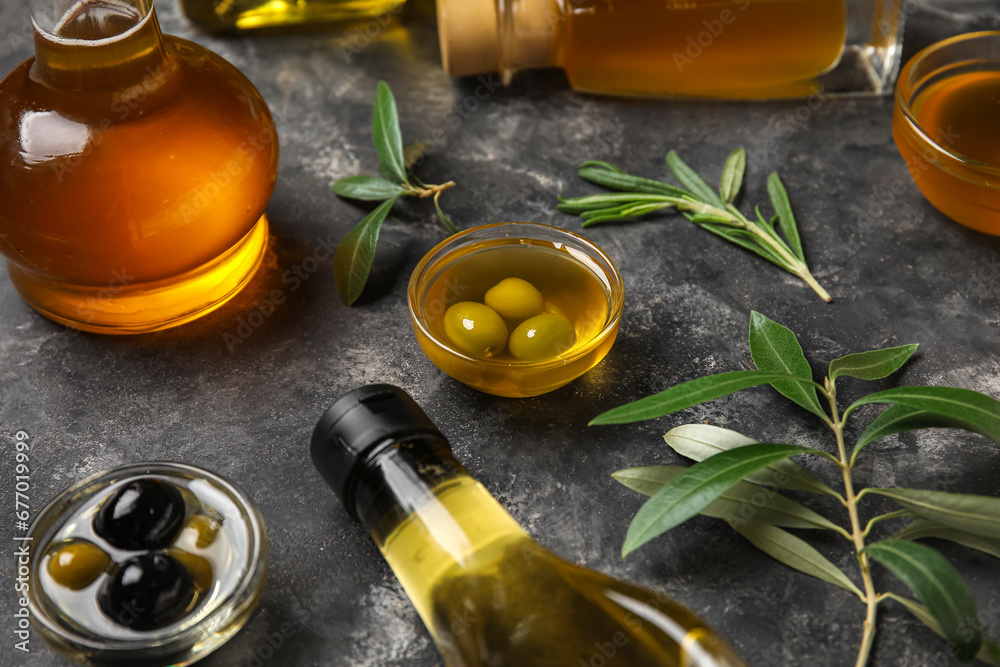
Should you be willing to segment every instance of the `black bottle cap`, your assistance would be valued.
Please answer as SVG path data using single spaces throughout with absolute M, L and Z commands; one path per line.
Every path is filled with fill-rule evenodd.
M 350 392 L 339 399 L 326 411 L 317 424 L 311 439 L 311 455 L 313 463 L 329 486 L 338 494 L 344 506 L 354 519 L 358 519 L 354 505 L 354 477 L 369 456 L 378 445 L 388 440 L 398 440 L 414 435 L 427 434 L 445 438 L 412 398 L 399 387 L 382 384 L 366 386 Z

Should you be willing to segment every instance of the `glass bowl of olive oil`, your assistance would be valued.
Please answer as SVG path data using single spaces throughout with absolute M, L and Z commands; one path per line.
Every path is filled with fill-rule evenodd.
M 241 629 L 260 600 L 267 573 L 268 541 L 263 519 L 246 494 L 232 483 L 206 470 L 184 464 L 157 462 L 125 465 L 84 479 L 61 493 L 37 516 L 25 539 L 29 549 L 27 585 L 21 592 L 20 608 L 29 610 L 33 625 L 54 649 L 81 664 L 159 667 L 188 665 L 210 654 Z
M 916 54 L 902 70 L 897 84 L 893 126 L 895 141 L 917 186 L 932 204 L 951 219 L 982 232 L 1000 236 L 1000 135 L 996 130 L 1000 97 L 1000 30 L 965 34 L 933 44 Z
M 446 374 L 480 391 L 504 397 L 530 397 L 553 391 L 589 371 L 607 355 L 617 335 L 624 303 L 623 279 L 613 261 L 600 248 L 587 239 L 553 226 L 523 222 L 509 222 L 474 227 L 453 236 L 433 248 L 416 267 L 409 282 L 408 299 L 410 314 L 418 344 L 430 360 Z

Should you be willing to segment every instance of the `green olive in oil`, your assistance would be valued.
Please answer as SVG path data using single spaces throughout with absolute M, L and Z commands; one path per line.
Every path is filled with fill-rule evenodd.
M 467 230 L 436 247 L 418 266 L 410 283 L 410 309 L 419 345 L 431 361 L 449 375 L 486 393 L 514 397 L 534 396 L 562 386 L 594 367 L 608 352 L 615 339 L 624 296 L 620 276 L 610 259 L 598 248 L 585 239 L 556 228 L 530 223 L 505 223 Z

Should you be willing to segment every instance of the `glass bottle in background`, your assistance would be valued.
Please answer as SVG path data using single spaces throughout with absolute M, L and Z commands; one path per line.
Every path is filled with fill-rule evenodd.
M 406 0 L 179 0 L 182 10 L 188 18 L 202 29 L 212 31 L 238 30 L 357 20 L 379 15 L 394 13 Z
M 482 485 L 467 474 L 451 453 L 448 442 L 407 393 L 395 387 L 375 384 L 352 392 L 335 402 L 318 423 L 310 442 L 313 462 L 351 515 L 370 532 L 431 633 L 447 667 L 514 665 L 637 667 L 740 667 L 744 666 L 715 631 L 682 606 L 661 594 L 570 564 L 542 548 L 510 516 Z
M 514 3 L 497 0 L 439 0 L 437 5 L 442 57 L 446 71 L 455 77 L 499 71 L 507 83 L 518 70 L 540 67 L 563 67 L 573 87 L 584 91 L 615 94 L 766 98 L 803 96 L 818 92 L 888 92 L 898 68 L 902 21 L 901 0 L 523 0 Z
M 175 326 L 211 311 L 236 294 L 257 270 L 266 247 L 269 226 L 262 214 L 275 186 L 278 162 L 277 132 L 265 102 L 249 81 L 230 63 L 194 43 L 161 34 L 151 0 L 32 0 L 35 56 L 15 68 L 0 84 L 0 243 L 12 282 L 29 304 L 49 318 L 76 328 L 103 333 L 137 333 Z

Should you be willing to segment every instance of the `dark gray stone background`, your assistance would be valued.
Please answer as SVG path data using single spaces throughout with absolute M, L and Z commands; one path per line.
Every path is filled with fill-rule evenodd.
M 835 355 L 917 341 L 921 352 L 901 374 L 871 387 L 844 380 L 843 400 L 898 383 L 958 385 L 1000 397 L 1000 241 L 953 224 L 926 202 L 912 182 L 890 136 L 891 98 L 829 99 L 811 111 L 800 101 L 755 103 L 601 98 L 574 93 L 559 72 L 525 73 L 510 88 L 485 89 L 475 80 L 451 80 L 440 70 L 431 6 L 413 5 L 366 46 L 349 27 L 218 39 L 198 32 L 165 0 L 158 8 L 164 29 L 208 46 L 239 66 L 258 86 L 277 116 L 282 149 L 281 174 L 270 208 L 275 255 L 243 295 L 200 322 L 158 334 L 125 338 L 76 335 L 29 310 L 5 279 L 0 284 L 0 375 L 2 379 L 0 488 L 4 510 L 0 539 L 0 664 L 36 667 L 63 664 L 34 633 L 28 657 L 13 650 L 13 432 L 23 429 L 32 435 L 32 510 L 78 479 L 125 462 L 165 459 L 195 463 L 228 476 L 251 492 L 269 524 L 272 552 L 266 597 L 244 630 L 202 665 L 241 667 L 287 622 L 292 630 L 269 665 L 432 666 L 441 662 L 428 635 L 369 537 L 349 520 L 308 462 L 307 441 L 319 414 L 340 394 L 365 383 L 393 382 L 409 390 L 453 441 L 458 457 L 544 546 L 579 564 L 667 592 L 713 623 L 753 665 L 853 665 L 864 609 L 852 595 L 780 566 L 719 521 L 697 518 L 622 561 L 618 551 L 640 498 L 611 480 L 613 470 L 636 465 L 684 463 L 659 438 L 674 425 L 704 420 L 767 440 L 834 447 L 815 420 L 768 389 L 756 389 L 648 424 L 588 429 L 586 420 L 607 409 L 704 374 L 743 369 L 750 360 L 745 337 L 752 308 L 796 330 L 818 373 Z M 378 78 L 390 82 L 400 103 L 405 139 L 444 136 L 418 174 L 429 182 L 458 181 L 442 200 L 460 226 L 528 219 L 579 231 L 578 220 L 554 211 L 555 195 L 591 192 L 572 172 L 582 159 L 605 159 L 650 177 L 665 177 L 664 155 L 671 147 L 713 180 L 730 150 L 739 144 L 764 157 L 749 169 L 744 209 L 766 202 L 765 177 L 779 168 L 791 194 L 814 273 L 837 300 L 828 306 L 792 277 L 672 216 L 585 231 L 618 262 L 627 284 L 627 302 L 618 342 L 601 366 L 560 391 L 530 400 L 500 399 L 476 392 L 443 375 L 418 351 L 404 303 L 407 280 L 418 259 L 443 237 L 428 202 L 399 204 L 385 227 L 370 287 L 353 310 L 339 304 L 329 261 L 294 291 L 280 276 L 311 254 L 322 238 L 338 240 L 367 210 L 333 196 L 328 186 L 335 177 L 376 171 L 369 112 Z M 857 472 L 858 483 L 932 488 L 996 495 L 1000 456 L 997 447 L 979 436 L 942 431 L 893 437 L 867 450 Z M 871 665 L 950 665 L 942 642 L 898 606 L 885 605 Z M 0 72 L 31 54 L 27 2 L 0 3 Z M 1000 583 L 995 559 L 943 543 L 982 606 L 998 604 Z M 283 289 L 288 300 L 232 352 L 224 342 L 271 289 Z M 964 27 L 923 9 L 912 17 L 906 55 L 931 39 Z M 818 536 L 817 547 L 854 575 L 853 559 L 839 538 Z M 905 590 L 884 571 L 877 572 L 880 589 Z M 840 507 L 820 501 L 819 509 L 839 521 L 847 518 Z M 835 485 L 831 468 L 808 461 L 804 464 Z M 976 24 L 997 26 L 995 3 Z M 867 514 L 891 506 L 873 498 L 863 505 Z M 987 618 L 992 639 L 1000 640 L 1000 618 Z M 365 47 L 348 62 L 343 53 L 356 45 Z

